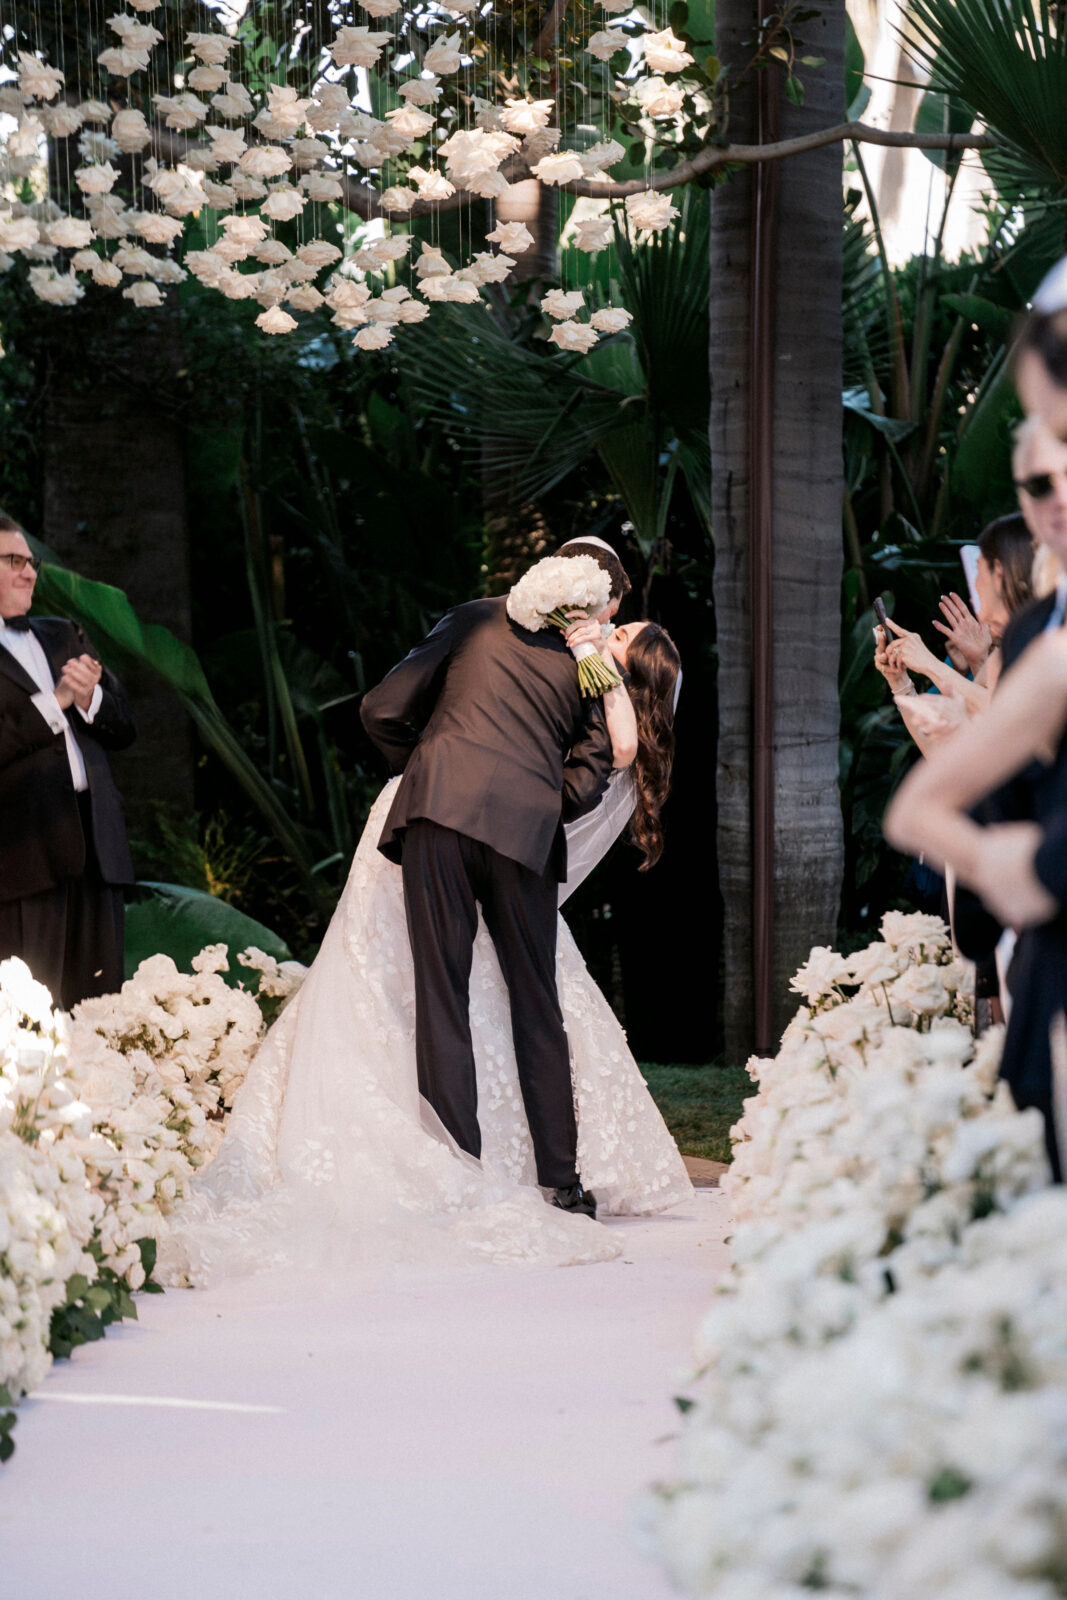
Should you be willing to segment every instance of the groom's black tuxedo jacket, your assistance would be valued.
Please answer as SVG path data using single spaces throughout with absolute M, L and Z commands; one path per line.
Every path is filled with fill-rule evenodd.
M 31 699 L 40 687 L 7 649 L 0 644 L 0 901 L 24 898 L 83 875 L 86 863 L 85 839 L 63 734 L 53 733 Z M 117 678 L 105 668 L 101 677 L 102 703 L 91 725 L 72 707 L 66 715 L 84 760 L 88 781 L 95 852 L 104 882 L 119 885 L 133 882 L 134 876 L 126 835 L 123 807 L 104 752 L 129 746 L 136 732 L 127 698 Z M 29 625 L 43 648 L 56 682 L 65 661 L 82 654 L 97 655 L 82 629 L 60 618 L 34 618 Z
M 415 819 L 427 819 L 479 841 L 540 874 L 549 867 L 561 881 L 566 875 L 566 848 L 562 825 L 594 807 L 607 786 L 614 760 L 601 702 L 581 698 L 574 659 L 556 628 L 532 633 L 510 622 L 503 597 L 471 601 L 448 612 L 433 631 L 363 699 L 361 715 L 367 731 L 395 771 L 403 774 L 378 847 L 392 860 L 400 861 L 404 828 Z

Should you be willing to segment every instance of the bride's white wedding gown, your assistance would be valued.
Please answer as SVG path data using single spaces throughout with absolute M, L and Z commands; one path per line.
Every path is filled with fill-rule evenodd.
M 273 1268 L 335 1268 L 367 1262 L 463 1263 L 484 1260 L 566 1264 L 611 1258 L 620 1248 L 610 1229 L 550 1207 L 536 1184 L 532 1149 L 517 1078 L 506 989 L 488 932 L 479 926 L 469 993 L 483 1150 L 480 1164 L 458 1149 L 416 1089 L 413 979 L 400 871 L 376 847 L 396 787 L 394 779 L 374 804 L 341 900 L 303 986 L 265 1038 L 235 1101 L 219 1153 L 168 1221 L 159 1241 L 158 1278 L 168 1284 L 197 1284 Z M 645 1085 L 618 1021 L 590 976 L 568 928 L 560 919 L 557 976 L 572 1062 L 581 1179 L 597 1196 L 600 1216 L 661 1212 L 693 1194 L 681 1157 Z M 567 890 L 596 863 L 625 824 L 632 807 L 629 774 L 616 775 L 603 805 L 568 832 L 572 868 Z

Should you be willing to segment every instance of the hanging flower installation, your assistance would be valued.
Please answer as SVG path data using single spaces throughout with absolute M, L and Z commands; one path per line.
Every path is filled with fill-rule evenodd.
M 90 99 L 71 94 L 72 74 L 15 40 L 11 81 L 0 86 L 0 110 L 11 124 L 0 136 L 0 272 L 26 262 L 29 287 L 45 303 L 68 307 L 96 288 L 115 288 L 137 308 L 162 304 L 165 288 L 192 274 L 206 289 L 260 304 L 257 326 L 268 336 L 292 333 L 303 315 L 327 310 L 364 351 L 388 347 L 397 325 L 423 320 L 434 302 L 477 304 L 484 287 L 505 284 L 536 239 L 523 221 L 502 220 L 490 226 L 481 249 L 473 225 L 459 230 L 470 242 L 467 259 L 450 260 L 430 245 L 408 266 L 408 218 L 505 200 L 516 181 L 530 177 L 551 188 L 611 183 L 627 148 L 614 133 L 640 133 L 649 151 L 713 120 L 709 80 L 656 3 L 642 21 L 623 0 L 602 4 L 611 25 L 565 23 L 568 72 L 543 70 L 514 39 L 514 21 L 497 6 L 466 0 L 442 8 L 425 0 L 362 0 L 356 8 L 328 7 L 334 25 L 309 50 L 299 38 L 279 53 L 269 76 L 257 66 L 253 5 L 240 28 L 175 33 L 157 0 L 129 0 L 129 6 L 103 19 L 86 10 L 86 36 L 97 37 Z M 646 242 L 680 214 L 649 167 L 640 193 L 622 184 L 625 212 L 581 218 L 570 231 L 577 250 L 610 251 L 618 224 Z M 623 333 L 631 318 L 620 307 L 603 306 L 583 321 L 561 306 L 576 298 L 559 291 L 543 300 L 556 347 L 586 352 L 600 336 Z M 384 223 L 384 238 L 361 238 L 351 216 Z M 343 277 L 317 281 L 343 261 Z M 366 283 L 385 278 L 381 294 Z

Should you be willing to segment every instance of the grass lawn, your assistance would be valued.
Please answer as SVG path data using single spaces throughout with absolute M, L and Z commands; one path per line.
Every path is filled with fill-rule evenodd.
M 656 1102 L 682 1153 L 726 1163 L 730 1160 L 729 1129 L 740 1117 L 743 1100 L 755 1093 L 755 1086 L 744 1068 L 715 1064 L 705 1066 L 642 1063 L 641 1069 Z

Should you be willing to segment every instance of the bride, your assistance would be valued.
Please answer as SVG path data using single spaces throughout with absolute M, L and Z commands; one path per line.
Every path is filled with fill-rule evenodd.
M 198 1285 L 253 1271 L 400 1262 L 467 1263 L 483 1260 L 563 1264 L 609 1259 L 621 1249 L 608 1228 L 549 1206 L 536 1185 L 533 1152 L 518 1084 L 506 987 L 487 930 L 479 925 L 470 983 L 470 1019 L 476 1059 L 482 1154 L 479 1162 L 460 1149 L 418 1093 L 415 1062 L 414 985 L 400 870 L 376 848 L 399 779 L 392 779 L 372 807 L 339 904 L 303 986 L 261 1045 L 232 1109 L 221 1151 L 168 1222 L 159 1243 L 158 1276 L 165 1283 Z M 579 1170 L 597 1194 L 600 1215 L 658 1213 L 692 1196 L 683 1162 L 626 1044 L 625 1034 L 593 980 L 562 917 L 558 929 L 557 982 L 569 1045 L 578 1129 Z M 567 828 L 569 877 L 559 888 L 562 902 L 627 827 L 649 866 L 663 849 L 659 814 L 668 789 L 680 663 L 669 636 L 653 622 L 618 627 L 603 645 L 628 672 L 630 706 L 610 726 L 617 765 L 600 806 Z M 596 625 L 584 623 L 568 636 L 573 649 Z

